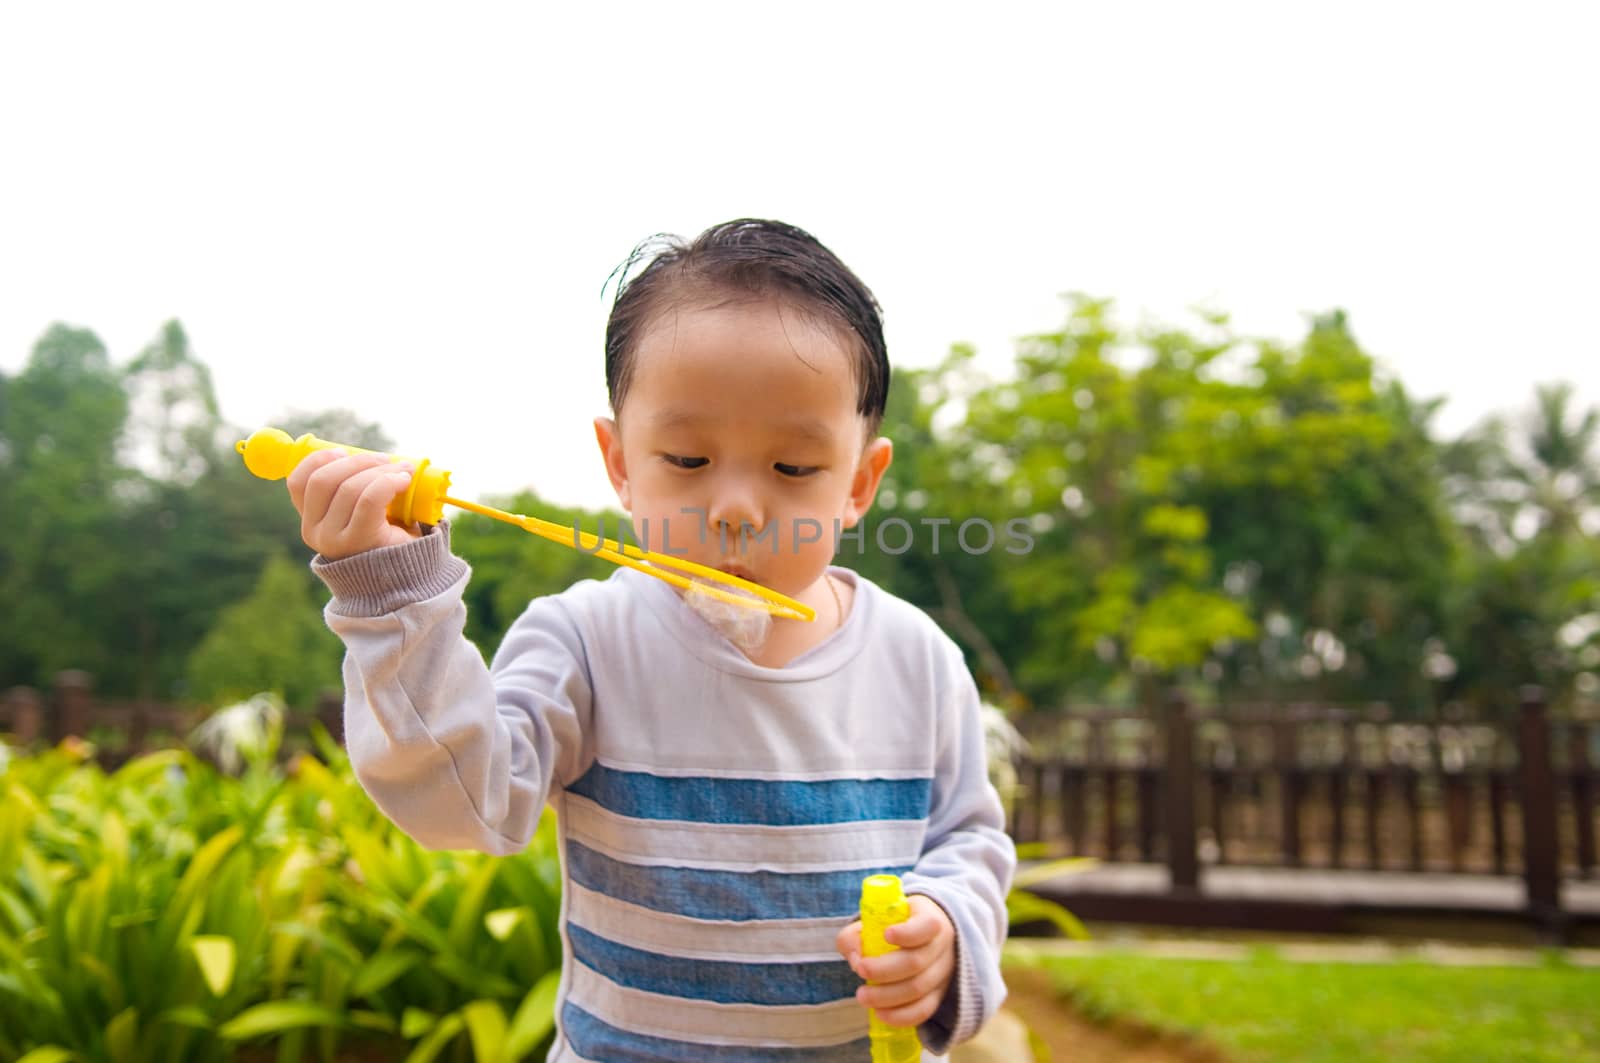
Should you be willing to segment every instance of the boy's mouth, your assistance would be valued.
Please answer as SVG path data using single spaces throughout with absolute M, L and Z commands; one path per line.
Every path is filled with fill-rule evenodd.
M 739 565 L 719 565 L 718 570 L 734 577 L 752 582 L 757 582 L 753 574 L 747 569 Z

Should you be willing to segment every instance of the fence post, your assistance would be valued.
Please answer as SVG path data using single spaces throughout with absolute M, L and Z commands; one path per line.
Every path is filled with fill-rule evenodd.
M 57 743 L 69 736 L 86 737 L 89 729 L 89 714 L 92 679 L 89 673 L 79 670 L 64 670 L 55 675 L 54 690 L 54 716 L 51 740 Z
M 326 689 L 319 692 L 316 704 L 315 714 L 334 741 L 342 746 L 344 742 L 343 733 L 343 691 L 335 689 Z
M 1550 750 L 1549 729 L 1543 690 L 1535 686 L 1527 686 L 1521 689 L 1519 719 L 1519 744 L 1524 873 L 1529 913 L 1548 929 L 1559 923 L 1560 907 L 1559 884 L 1559 857 L 1556 816 L 1556 797 Z
M 1574 724 L 1570 728 L 1570 763 L 1573 779 L 1573 794 L 1579 874 L 1587 878 L 1593 872 L 1596 862 L 1596 840 L 1594 824 L 1595 802 L 1593 771 L 1589 755 L 1590 726 Z
M 44 737 L 44 717 L 40 695 L 30 687 L 18 686 L 7 691 L 5 697 L 8 706 L 12 732 L 19 745 L 27 747 Z
M 1196 795 L 1193 746 L 1193 726 L 1187 699 L 1181 691 L 1172 691 L 1168 697 L 1166 720 L 1165 809 L 1167 856 L 1170 889 L 1174 891 L 1192 891 L 1198 889 L 1198 874 L 1195 809 Z
M 1285 864 L 1297 868 L 1302 863 L 1300 825 L 1301 793 L 1302 785 L 1298 755 L 1299 713 L 1291 708 L 1287 717 L 1280 716 L 1272 722 L 1273 746 L 1279 781 L 1281 847 Z

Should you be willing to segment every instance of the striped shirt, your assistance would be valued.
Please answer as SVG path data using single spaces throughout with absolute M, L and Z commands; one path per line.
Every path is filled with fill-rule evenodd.
M 854 606 L 839 630 L 780 669 L 753 664 L 659 581 L 626 569 L 532 602 L 511 628 L 489 667 L 462 634 L 467 565 L 449 553 L 448 524 L 417 541 L 313 567 L 335 593 L 325 617 L 345 643 L 346 742 L 358 780 L 388 817 L 424 846 L 513 853 L 527 846 L 547 802 L 557 813 L 563 876 L 563 960 L 552 1061 L 869 1061 L 866 1011 L 853 999 L 859 981 L 834 946 L 838 931 L 855 918 L 863 877 L 889 871 L 942 907 L 957 930 L 956 973 L 937 1013 L 918 1030 L 930 1060 L 972 1035 L 1005 997 L 998 956 L 1006 928 L 1004 897 L 1016 862 L 996 793 L 987 780 L 976 690 L 958 649 L 924 614 L 847 569 L 830 570 L 856 587 Z

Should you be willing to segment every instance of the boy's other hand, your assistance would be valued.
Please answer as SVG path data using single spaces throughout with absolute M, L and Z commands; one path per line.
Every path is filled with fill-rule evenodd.
M 885 939 L 899 950 L 872 958 L 861 956 L 861 922 L 857 920 L 839 932 L 835 945 L 858 976 L 873 984 L 861 987 L 856 994 L 859 1003 L 876 1011 L 880 1020 L 894 1026 L 914 1027 L 930 1019 L 942 1001 L 955 970 L 955 929 L 944 909 L 922 894 L 909 895 L 910 918 L 885 930 Z
M 409 530 L 387 522 L 386 506 L 409 485 L 414 469 L 406 463 L 392 463 L 382 456 L 363 454 L 351 455 L 339 449 L 314 451 L 301 460 L 287 479 L 288 492 L 302 519 L 302 538 L 308 546 L 329 560 L 338 560 L 373 549 L 403 543 L 421 535 L 415 524 Z

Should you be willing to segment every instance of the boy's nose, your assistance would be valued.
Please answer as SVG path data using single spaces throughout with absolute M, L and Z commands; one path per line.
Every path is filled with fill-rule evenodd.
M 761 507 L 753 493 L 742 491 L 722 492 L 712 503 L 708 515 L 711 534 L 726 542 L 728 550 L 742 550 L 741 535 L 751 538 L 765 530 L 765 519 Z

